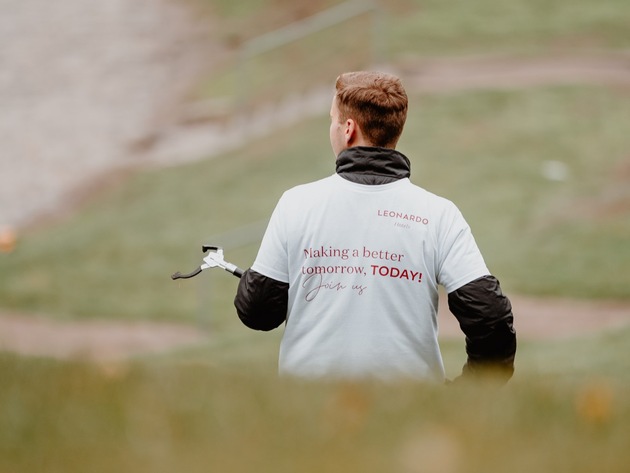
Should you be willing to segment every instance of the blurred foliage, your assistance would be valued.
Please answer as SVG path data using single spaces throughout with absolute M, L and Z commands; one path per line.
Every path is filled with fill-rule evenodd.
M 547 363 L 547 376 L 518 375 L 504 388 L 491 381 L 443 386 L 401 382 L 396 384 L 315 382 L 277 379 L 269 369 L 260 369 L 253 358 L 249 370 L 227 361 L 222 367 L 207 356 L 202 363 L 186 356 L 177 359 L 93 364 L 19 358 L 0 354 L 0 376 L 4 382 L 0 395 L 0 471 L 32 472 L 201 472 L 211 471 L 248 472 L 419 472 L 487 473 L 553 471 L 625 473 L 630 460 L 627 444 L 630 403 L 627 358 L 616 357 L 616 375 L 599 371 L 607 361 L 598 355 L 607 350 L 610 339 L 600 338 L 573 353 L 575 346 L 561 343 L 531 345 L 530 353 L 558 350 L 576 355 L 573 361 L 561 357 L 554 363 Z M 629 331 L 615 334 L 622 351 L 630 340 Z M 587 375 L 572 379 L 568 373 Z

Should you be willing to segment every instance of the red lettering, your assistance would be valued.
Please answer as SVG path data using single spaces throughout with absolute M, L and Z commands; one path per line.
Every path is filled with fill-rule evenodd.
M 411 270 L 394 267 L 375 265 L 371 265 L 372 271 L 373 276 L 379 275 L 383 277 L 388 277 L 401 279 L 405 279 L 413 281 L 417 279 L 420 284 L 422 281 L 422 273 Z

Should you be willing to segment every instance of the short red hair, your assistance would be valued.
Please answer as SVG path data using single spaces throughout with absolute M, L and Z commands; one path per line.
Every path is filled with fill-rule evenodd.
M 374 146 L 391 148 L 395 147 L 402 133 L 406 119 L 408 106 L 408 98 L 404 88 L 399 78 L 390 74 L 378 72 L 362 71 L 345 73 L 339 76 L 336 81 L 336 98 L 341 121 L 352 118 L 357 123 L 366 139 Z

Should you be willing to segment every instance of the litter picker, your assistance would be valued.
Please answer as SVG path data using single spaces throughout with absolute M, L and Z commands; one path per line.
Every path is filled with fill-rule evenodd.
M 203 259 L 203 263 L 196 269 L 190 273 L 184 274 L 178 271 L 171 276 L 172 280 L 181 279 L 186 279 L 194 277 L 206 269 L 210 268 L 219 267 L 239 278 L 243 275 L 243 270 L 239 268 L 235 265 L 225 261 L 224 259 L 222 247 L 215 246 L 203 245 L 202 250 L 203 253 L 209 253 Z

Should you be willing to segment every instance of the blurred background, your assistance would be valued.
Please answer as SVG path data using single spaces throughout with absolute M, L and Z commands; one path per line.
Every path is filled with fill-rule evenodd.
M 323 0 L 115 0 L 92 2 L 85 0 L 0 0 L 0 415 L 0 471 L 392 471 L 396 472 L 627 471 L 630 405 L 630 6 L 626 0 L 476 0 L 472 2 Z M 202 243 L 222 246 L 228 260 L 246 269 L 253 261 L 263 231 L 278 198 L 286 188 L 332 174 L 335 162 L 328 140 L 328 113 L 337 74 L 366 67 L 398 73 L 410 95 L 410 113 L 399 149 L 412 160 L 412 182 L 454 201 L 467 218 L 490 267 L 513 302 L 519 341 L 516 377 L 503 389 L 485 383 L 445 388 L 425 385 L 305 384 L 275 378 L 280 331 L 264 334 L 248 331 L 235 317 L 232 301 L 238 280 L 216 269 L 189 281 L 172 282 L 170 273 L 191 270 L 200 263 Z M 457 376 L 465 360 L 464 341 L 447 310 L 441 314 L 441 344 L 448 375 Z

